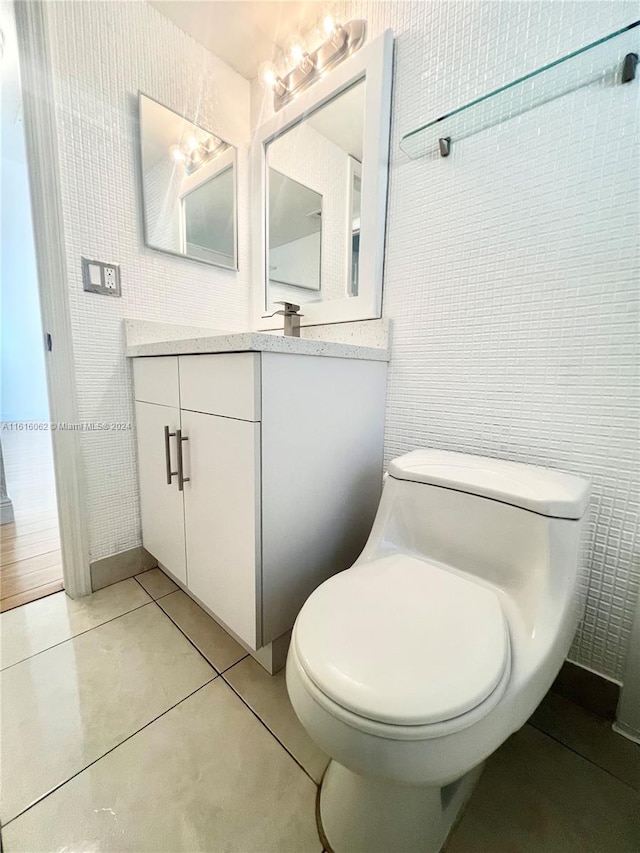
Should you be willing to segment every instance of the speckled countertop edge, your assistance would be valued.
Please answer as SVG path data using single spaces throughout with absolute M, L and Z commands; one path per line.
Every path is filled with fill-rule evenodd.
M 127 357 L 198 354 L 252 351 L 278 352 L 305 355 L 366 360 L 389 361 L 389 353 L 387 348 L 370 347 L 302 338 L 286 337 L 282 335 L 276 335 L 250 332 L 248 333 L 233 333 L 147 343 L 127 346 L 125 352 Z

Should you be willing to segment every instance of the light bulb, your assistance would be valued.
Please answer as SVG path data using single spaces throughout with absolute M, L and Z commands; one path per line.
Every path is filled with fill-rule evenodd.
M 202 148 L 207 154 L 212 152 L 216 148 L 220 141 L 220 140 L 211 135 L 206 138 L 202 144 Z
M 191 137 L 187 142 L 187 148 L 189 151 L 193 151 L 197 149 L 199 147 L 199 143 L 197 139 L 195 137 Z
M 285 52 L 292 63 L 297 64 L 301 63 L 307 52 L 305 43 L 302 37 L 298 35 L 292 35 L 287 41 L 285 45 Z
M 332 14 L 327 14 L 323 17 L 321 29 L 323 34 L 326 38 L 330 37 L 333 33 L 337 26 L 337 22 Z
M 258 76 L 262 85 L 271 89 L 275 88 L 278 77 L 277 76 L 276 68 L 273 62 L 269 61 L 264 61 L 260 66 L 258 72 Z
M 185 154 L 177 144 L 170 146 L 169 152 L 171 157 L 177 162 L 183 162 L 186 158 Z

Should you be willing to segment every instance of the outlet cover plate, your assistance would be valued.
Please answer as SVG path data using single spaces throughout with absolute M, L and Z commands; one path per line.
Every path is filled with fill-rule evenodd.
M 82 257 L 83 285 L 84 291 L 109 296 L 121 297 L 120 274 L 120 269 L 118 264 L 89 259 Z

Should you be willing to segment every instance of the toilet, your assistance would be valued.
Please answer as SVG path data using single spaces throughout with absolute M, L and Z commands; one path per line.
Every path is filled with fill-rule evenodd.
M 568 652 L 582 609 L 585 584 L 581 542 L 588 499 L 588 481 L 556 470 L 426 448 L 406 454 L 390 464 L 374 525 L 362 554 L 352 567 L 328 579 L 307 599 L 295 623 L 287 663 L 287 688 L 296 714 L 316 744 L 331 757 L 318 796 L 317 817 L 321 840 L 333 853 L 435 853 L 441 849 L 480 776 L 485 759 L 528 719 L 551 685 Z

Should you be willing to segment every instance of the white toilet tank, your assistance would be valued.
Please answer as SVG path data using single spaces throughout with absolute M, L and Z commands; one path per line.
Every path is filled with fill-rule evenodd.
M 439 450 L 417 450 L 391 462 L 374 526 L 359 562 L 400 551 L 443 564 L 467 575 L 476 576 L 505 591 L 518 605 L 522 616 L 532 629 L 535 624 L 537 608 L 542 597 L 571 593 L 577 584 L 581 521 L 587 507 L 589 483 L 582 479 L 559 471 L 506 461 Z

